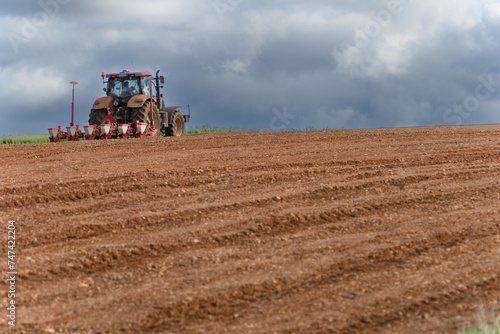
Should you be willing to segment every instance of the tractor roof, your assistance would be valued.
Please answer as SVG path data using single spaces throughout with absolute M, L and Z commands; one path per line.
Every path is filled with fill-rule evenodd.
M 122 71 L 124 72 L 116 73 L 111 73 L 106 75 L 106 78 L 114 78 L 118 77 L 122 78 L 129 77 L 142 77 L 144 76 L 149 77 L 153 75 L 149 72 L 134 72 Z

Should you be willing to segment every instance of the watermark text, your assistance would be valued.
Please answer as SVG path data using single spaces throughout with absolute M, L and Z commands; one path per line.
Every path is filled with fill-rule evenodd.
M 20 34 L 12 32 L 8 33 L 8 37 L 15 54 L 19 54 L 19 47 L 24 44 L 26 44 L 39 35 L 41 29 L 48 25 L 51 19 L 55 17 L 59 13 L 61 6 L 69 3 L 73 0 L 39 0 L 38 4 L 41 10 L 35 13 L 30 19 L 25 16 L 22 20 L 22 25 L 20 30 Z
M 213 1 L 213 7 L 221 20 L 224 20 L 225 16 L 226 13 L 234 11 L 243 1 L 244 0 L 217 0 Z
M 384 29 L 391 24 L 393 17 L 400 15 L 404 12 L 405 4 L 411 0 L 389 0 L 386 8 L 377 12 L 371 12 L 371 20 L 365 24 L 364 29 L 356 29 L 352 45 L 344 42 L 340 45 L 340 52 L 344 57 L 348 64 L 354 55 L 359 55 L 361 51 L 370 45 L 372 41 L 380 35 Z
M 462 125 L 464 120 L 468 119 L 472 113 L 479 110 L 481 103 L 491 98 L 491 97 L 496 91 L 499 86 L 500 88 L 500 82 L 494 81 L 492 73 L 487 76 L 479 76 L 478 79 L 479 82 L 475 90 L 474 95 L 470 95 L 465 98 L 462 104 L 456 104 L 451 108 L 446 110 L 443 115 L 443 119 L 446 123 L 456 125 Z
M 8 235 L 7 260 L 8 270 L 7 275 L 8 289 L 8 293 L 7 295 L 8 299 L 7 316 L 10 321 L 7 322 L 11 326 L 16 326 L 16 278 L 17 274 L 16 245 L 16 222 L 13 220 L 9 220 L 7 230 Z

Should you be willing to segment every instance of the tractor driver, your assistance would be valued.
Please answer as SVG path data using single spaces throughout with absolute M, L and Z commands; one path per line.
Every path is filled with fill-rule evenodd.
M 136 89 L 133 87 L 129 87 L 129 85 L 128 81 L 124 81 L 123 84 L 122 91 L 121 95 L 124 96 L 131 96 L 135 93 L 133 93 Z

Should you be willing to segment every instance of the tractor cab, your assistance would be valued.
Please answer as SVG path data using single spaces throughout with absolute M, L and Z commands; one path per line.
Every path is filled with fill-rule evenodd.
M 132 96 L 140 94 L 147 95 L 151 95 L 151 85 L 148 79 L 151 75 L 149 72 L 131 73 L 127 71 L 124 71 L 118 74 L 108 74 L 108 85 L 106 91 L 107 95 L 120 100 L 129 100 Z

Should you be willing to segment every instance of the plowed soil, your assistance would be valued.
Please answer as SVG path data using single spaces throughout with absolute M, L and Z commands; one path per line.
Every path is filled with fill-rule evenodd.
M 487 318 L 500 309 L 500 125 L 480 126 L 279 133 L 241 133 L 192 135 L 179 138 L 158 138 L 29 145 L 5 145 L 0 147 L 0 184 L 3 272 L 7 272 L 7 225 L 10 218 L 16 221 L 18 264 L 16 299 L 18 332 L 33 333 L 347 333 L 452 333 L 476 322 L 482 313 Z M 0 330 L 7 332 L 7 293 L 1 293 Z M 1 290 L 8 290 L 7 281 L 0 282 Z

